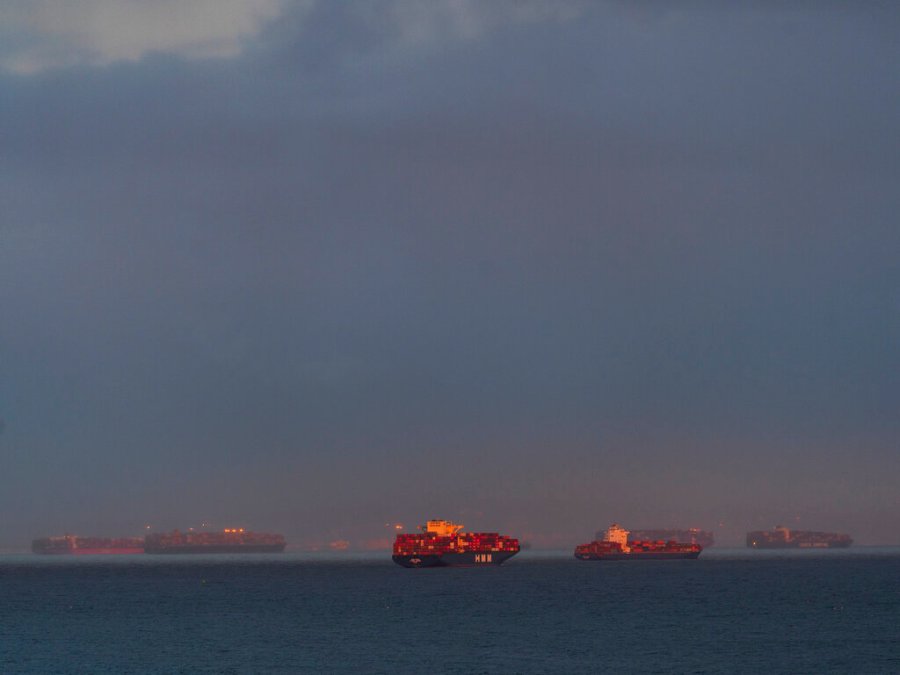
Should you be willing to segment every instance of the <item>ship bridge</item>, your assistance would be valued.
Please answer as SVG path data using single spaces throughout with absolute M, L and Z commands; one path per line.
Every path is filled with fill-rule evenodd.
M 459 531 L 463 529 L 464 525 L 445 520 L 428 520 L 424 529 L 425 532 L 434 534 L 443 537 L 452 537 Z

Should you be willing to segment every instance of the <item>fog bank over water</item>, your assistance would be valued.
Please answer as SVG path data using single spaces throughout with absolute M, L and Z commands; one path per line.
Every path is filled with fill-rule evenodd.
M 746 530 L 775 527 L 845 531 L 861 544 L 900 544 L 900 191 L 899 9 L 893 3 L 746 3 L 735 9 L 698 1 L 672 10 L 655 3 L 507 2 L 164 2 L 132 5 L 88 0 L 81 15 L 52 3 L 13 3 L 0 11 L 0 200 L 0 548 L 26 547 L 32 537 L 61 533 L 120 534 L 212 524 L 278 531 L 305 549 L 344 539 L 357 549 L 385 545 L 398 522 L 409 528 L 438 516 L 519 536 L 537 547 L 569 547 L 615 520 L 630 527 L 702 527 L 724 544 L 740 544 Z

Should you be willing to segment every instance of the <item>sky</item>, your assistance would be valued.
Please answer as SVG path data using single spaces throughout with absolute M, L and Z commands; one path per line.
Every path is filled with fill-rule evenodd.
M 776 526 L 848 532 L 861 544 L 900 544 L 900 6 L 893 2 L 639 2 L 220 0 L 10 0 L 0 12 L 0 548 L 23 551 L 33 537 L 64 533 L 120 535 L 212 524 L 281 532 L 300 549 L 346 539 L 354 549 L 385 547 L 397 522 L 408 530 L 430 518 L 456 519 L 470 530 L 500 531 L 541 547 L 570 548 L 615 521 L 629 527 L 698 527 L 714 530 L 720 544 L 740 545 L 746 531 Z

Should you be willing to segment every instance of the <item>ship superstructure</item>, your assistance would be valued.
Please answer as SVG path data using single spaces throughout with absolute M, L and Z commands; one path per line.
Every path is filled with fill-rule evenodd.
M 697 559 L 703 547 L 695 543 L 680 543 L 673 540 L 668 541 L 658 540 L 636 540 L 629 538 L 630 532 L 616 523 L 614 523 L 602 533 L 597 540 L 577 546 L 574 554 L 577 559 L 594 561 L 609 560 L 632 560 Z
M 774 530 L 764 531 L 753 531 L 746 534 L 746 546 L 750 548 L 769 549 L 800 548 L 847 548 L 854 542 L 848 534 L 827 532 L 791 530 L 783 526 L 777 526 Z
M 403 567 L 435 567 L 499 565 L 520 551 L 520 547 L 517 539 L 495 533 L 460 533 L 464 526 L 447 520 L 430 520 L 416 533 L 404 533 L 398 534 L 394 543 L 392 560 Z

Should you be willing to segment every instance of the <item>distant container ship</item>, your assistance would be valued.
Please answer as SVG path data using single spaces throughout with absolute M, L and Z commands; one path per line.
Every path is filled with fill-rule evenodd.
M 495 533 L 460 533 L 463 525 L 444 520 L 429 520 L 419 533 L 404 533 L 398 534 L 393 546 L 393 561 L 399 565 L 409 568 L 499 565 L 520 551 L 520 547 L 517 539 Z
M 697 559 L 703 547 L 696 543 L 680 543 L 675 541 L 651 540 L 629 540 L 630 532 L 614 523 L 597 540 L 577 546 L 574 554 L 577 559 L 591 561 L 648 560 Z
M 714 545 L 714 532 L 693 528 L 686 529 L 639 529 L 630 531 L 630 539 L 641 541 L 674 541 L 680 543 L 698 544 L 705 549 Z M 596 540 L 602 540 L 605 531 L 598 531 L 595 536 Z
M 112 538 L 100 537 L 85 537 L 70 535 L 34 539 L 32 543 L 32 552 L 39 554 L 62 555 L 98 555 L 121 554 L 138 554 L 144 552 L 144 539 L 139 537 Z
M 158 534 L 148 534 L 144 539 L 144 551 L 149 554 L 171 554 L 194 553 L 204 554 L 219 553 L 264 553 L 283 552 L 286 545 L 284 537 L 278 534 L 246 532 L 243 528 L 234 528 L 216 532 L 182 532 L 175 530 L 170 533 Z
M 808 548 L 848 548 L 853 542 L 852 538 L 847 534 L 827 532 L 791 530 L 782 526 L 778 526 L 774 530 L 766 531 L 753 531 L 746 534 L 746 546 L 750 548 L 765 549 Z

